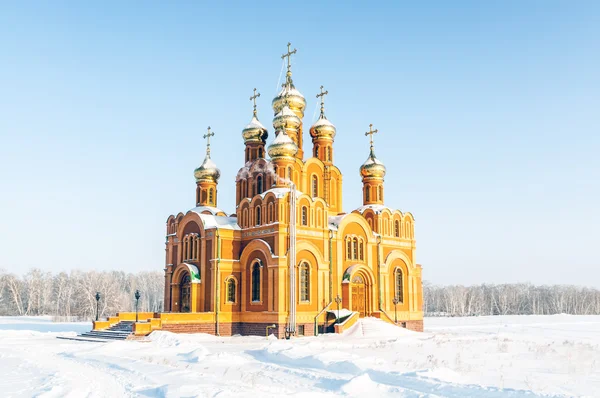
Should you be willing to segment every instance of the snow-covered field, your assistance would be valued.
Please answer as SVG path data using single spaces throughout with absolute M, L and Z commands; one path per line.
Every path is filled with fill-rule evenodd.
M 163 397 L 220 396 L 280 397 L 284 394 L 305 397 L 347 396 L 386 397 L 500 397 L 579 396 L 600 397 L 600 316 L 557 316 L 513 316 L 470 318 L 430 318 L 425 321 L 426 333 L 409 332 L 373 319 L 365 319 L 344 335 L 329 335 L 287 341 L 257 337 L 216 337 L 204 335 L 177 335 L 165 332 L 154 333 L 148 342 L 123 341 L 103 344 L 55 339 L 89 330 L 89 323 L 54 324 L 47 318 L 0 317 L 0 397 L 117 397 L 128 396 Z

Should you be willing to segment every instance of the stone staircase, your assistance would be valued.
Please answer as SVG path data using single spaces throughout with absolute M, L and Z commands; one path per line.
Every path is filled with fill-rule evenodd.
M 59 337 L 57 338 L 72 340 L 84 341 L 99 342 L 107 342 L 121 340 L 125 340 L 132 334 L 133 324 L 135 322 L 126 321 L 122 321 L 105 330 L 94 330 L 78 335 L 75 337 Z

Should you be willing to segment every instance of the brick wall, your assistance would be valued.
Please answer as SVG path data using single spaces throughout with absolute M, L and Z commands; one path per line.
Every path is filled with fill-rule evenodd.
M 413 320 L 411 321 L 406 321 L 406 328 L 410 330 L 419 332 L 423 332 L 423 320 Z
M 272 323 L 219 323 L 219 331 L 221 336 L 243 335 L 266 336 L 266 327 L 272 325 Z M 162 330 L 176 333 L 205 333 L 215 335 L 215 323 L 183 323 L 181 324 L 162 324 Z M 276 324 L 276 328 L 270 328 L 268 333 L 274 335 L 279 339 L 285 338 L 285 332 L 286 324 Z M 314 324 L 299 324 L 296 326 L 304 326 L 304 336 L 314 336 Z

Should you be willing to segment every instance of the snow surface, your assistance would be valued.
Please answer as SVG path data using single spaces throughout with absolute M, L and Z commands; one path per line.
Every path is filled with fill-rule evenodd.
M 52 324 L 48 318 L 0 317 L 0 396 L 5 397 L 150 397 L 233 396 L 278 397 L 289 394 L 298 397 L 358 396 L 383 397 L 494 397 L 582 396 L 597 397 L 600 390 L 600 316 L 512 316 L 457 318 L 426 318 L 425 333 L 412 332 L 372 318 L 363 319 L 343 335 L 326 335 L 288 340 L 260 337 L 217 337 L 201 334 L 176 334 L 155 331 L 146 342 L 122 341 L 103 344 L 56 339 L 56 336 L 72 336 L 91 327 L 89 323 Z

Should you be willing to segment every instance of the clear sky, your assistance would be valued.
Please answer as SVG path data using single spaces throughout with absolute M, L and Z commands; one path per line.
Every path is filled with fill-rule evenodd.
M 518 282 L 600 285 L 600 1 L 421 2 L 401 5 L 397 2 L 278 2 L 270 4 L 245 1 L 217 7 L 217 2 L 3 2 L 0 9 L 0 267 L 21 274 L 32 266 L 54 271 L 76 269 L 163 270 L 165 223 L 168 215 L 193 208 L 195 197 L 194 169 L 202 162 L 206 146 L 202 137 L 208 124 L 215 130 L 211 156 L 221 170 L 218 207 L 234 213 L 234 178 L 243 161 L 242 129 L 251 118 L 252 104 L 248 99 L 255 86 L 260 91 L 259 116 L 273 137 L 271 101 L 276 92 L 287 41 L 299 50 L 293 61 L 293 79 L 308 101 L 304 124 L 309 126 L 318 115 L 316 95 L 321 84 L 329 91 L 325 111 L 338 130 L 334 147 L 336 163 L 344 174 L 344 207 L 347 212 L 361 205 L 361 185 L 358 168 L 368 155 L 368 141 L 364 134 L 371 122 L 380 132 L 375 139 L 377 157 L 387 165 L 386 205 L 413 213 L 416 219 L 417 258 L 424 268 L 424 278 L 434 283 L 455 284 Z M 305 151 L 310 152 L 310 137 L 305 133 Z

